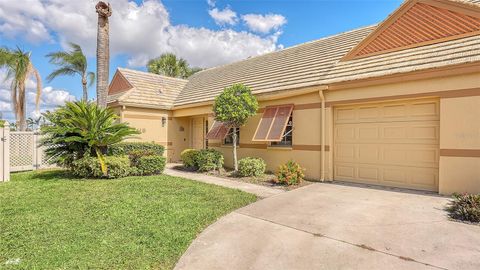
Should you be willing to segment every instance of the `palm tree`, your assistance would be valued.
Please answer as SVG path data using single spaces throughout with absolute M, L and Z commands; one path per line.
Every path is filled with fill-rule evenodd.
M 49 74 L 47 78 L 49 82 L 58 76 L 66 75 L 71 76 L 77 74 L 81 76 L 81 81 L 83 89 L 83 100 L 86 101 L 88 100 L 88 89 L 93 83 L 95 79 L 95 73 L 87 71 L 87 60 L 80 46 L 73 43 L 69 43 L 71 51 L 60 51 L 51 53 L 46 56 L 50 58 L 49 62 L 60 67 Z
M 107 92 L 109 77 L 109 59 L 110 61 L 109 52 L 109 17 L 111 16 L 112 12 L 111 6 L 100 0 L 95 7 L 98 14 L 97 37 L 97 103 L 100 107 L 105 108 L 107 104 Z
M 26 120 L 26 87 L 27 79 L 33 76 L 36 81 L 37 90 L 36 101 L 36 109 L 38 110 L 42 88 L 41 83 L 41 78 L 39 73 L 32 63 L 30 58 L 31 54 L 30 52 L 25 52 L 18 47 L 16 50 L 11 50 L 7 48 L 0 48 L 0 68 L 6 68 L 7 70 L 6 80 L 11 79 L 11 92 L 13 109 L 16 119 L 16 125 L 20 131 L 25 131 L 27 127 Z
M 175 54 L 170 53 L 166 53 L 158 57 L 150 60 L 147 65 L 147 68 L 149 72 L 166 76 L 180 78 L 187 78 L 197 72 L 201 70 L 200 68 L 190 68 L 190 67 L 186 60 L 181 58 L 177 58 Z

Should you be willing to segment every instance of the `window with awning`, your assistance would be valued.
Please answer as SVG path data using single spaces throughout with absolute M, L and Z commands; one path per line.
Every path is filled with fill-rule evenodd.
M 208 132 L 206 136 L 206 139 L 211 140 L 222 140 L 225 138 L 229 131 L 231 127 L 222 122 L 216 121 L 215 121 L 212 126 Z
M 277 142 L 281 141 L 282 139 L 293 109 L 293 104 L 273 106 L 266 107 L 262 117 L 257 127 L 257 129 L 253 138 L 252 141 Z

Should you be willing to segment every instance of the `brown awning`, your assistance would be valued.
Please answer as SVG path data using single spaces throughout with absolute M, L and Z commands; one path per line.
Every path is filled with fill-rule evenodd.
M 293 103 L 288 105 L 272 106 L 266 107 L 262 117 L 257 127 L 257 129 L 253 138 L 252 141 L 271 141 L 269 142 L 281 141 L 283 135 L 285 131 L 288 121 L 293 109 Z
M 217 121 L 215 121 L 209 131 L 206 136 L 206 139 L 213 140 L 223 140 L 226 136 L 228 132 L 230 129 L 230 127 L 225 124 L 225 123 Z

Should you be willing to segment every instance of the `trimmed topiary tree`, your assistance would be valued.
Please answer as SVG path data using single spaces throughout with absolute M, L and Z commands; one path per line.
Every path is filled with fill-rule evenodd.
M 223 123 L 233 128 L 232 138 L 233 140 L 233 154 L 234 168 L 235 172 L 238 171 L 237 150 L 237 134 L 236 136 L 237 129 L 244 125 L 250 117 L 256 115 L 258 108 L 258 102 L 255 96 L 251 92 L 250 88 L 242 84 L 235 84 L 224 89 L 221 95 L 216 97 L 213 109 L 215 120 Z

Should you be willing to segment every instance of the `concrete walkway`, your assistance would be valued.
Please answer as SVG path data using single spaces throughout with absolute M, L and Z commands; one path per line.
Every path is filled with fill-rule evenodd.
M 262 200 L 227 215 L 201 233 L 175 266 L 177 270 L 230 269 L 369 269 L 480 269 L 480 226 L 465 224 L 449 220 L 444 210 L 449 198 L 426 194 L 376 189 L 345 185 L 317 183 Z
M 238 189 L 246 192 L 254 194 L 261 198 L 265 198 L 280 194 L 286 192 L 282 189 L 272 188 L 264 186 L 236 181 L 204 174 L 191 172 L 187 172 L 174 169 L 172 169 L 176 166 L 181 164 L 173 164 L 171 163 L 166 166 L 164 173 L 168 175 L 179 177 L 187 178 L 193 180 L 211 184 L 217 185 L 234 189 Z

